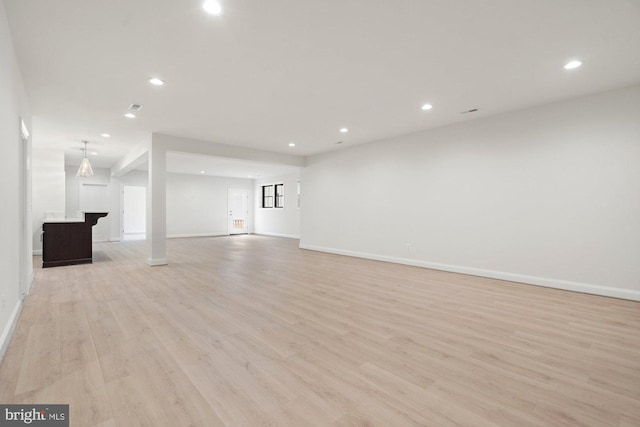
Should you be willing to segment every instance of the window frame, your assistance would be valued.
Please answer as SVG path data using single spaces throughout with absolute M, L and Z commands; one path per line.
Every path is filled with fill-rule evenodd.
M 274 184 L 274 206 L 272 206 L 276 209 L 283 209 L 284 207 L 284 201 L 285 197 L 284 188 L 284 183 L 277 183 L 279 184 Z
M 274 184 L 266 184 L 261 186 L 261 209 L 269 209 L 273 208 L 275 201 L 275 193 Z M 267 205 L 267 199 L 270 199 L 270 206 Z M 268 195 L 266 189 L 270 189 L 269 193 Z
M 260 209 L 283 209 L 284 207 L 285 190 L 283 181 L 277 181 L 275 182 L 267 182 L 259 184 L 260 191 L 259 198 L 259 205 Z M 272 189 L 266 193 L 265 194 L 265 189 L 270 189 L 268 188 Z M 268 199 L 272 200 L 269 207 Z M 280 201 L 278 201 L 278 196 L 280 196 Z M 280 195 L 279 191 L 283 191 Z M 282 206 L 279 205 L 281 202 Z

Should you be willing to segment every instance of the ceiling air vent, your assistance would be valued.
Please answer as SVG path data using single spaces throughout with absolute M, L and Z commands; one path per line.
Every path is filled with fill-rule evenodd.
M 129 107 L 129 109 L 133 111 L 137 111 L 141 110 L 142 106 L 141 104 L 131 104 Z
M 461 112 L 460 114 L 465 114 L 477 112 L 478 110 L 477 108 L 473 108 L 475 109 L 471 109 L 466 111 Z

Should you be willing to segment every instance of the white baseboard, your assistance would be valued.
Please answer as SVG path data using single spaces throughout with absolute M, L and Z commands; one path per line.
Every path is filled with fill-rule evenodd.
M 147 262 L 149 266 L 159 266 L 168 265 L 168 259 L 166 258 L 153 259 L 149 258 Z
M 30 275 L 27 279 L 27 289 L 25 294 L 21 296 L 21 297 L 23 301 L 30 292 L 32 287 L 35 280 L 35 276 L 33 270 Z
M 298 239 L 301 237 L 298 235 L 292 235 L 279 233 L 265 232 L 261 232 L 257 231 L 253 234 L 275 237 L 280 237 L 294 239 Z
M 469 267 L 445 264 L 402 258 L 379 255 L 325 247 L 304 244 L 300 244 L 299 248 L 310 250 L 381 261 L 445 271 L 465 274 L 546 287 L 577 292 L 617 298 L 631 300 L 640 301 L 640 291 L 564 280 L 540 277 Z
M 34 251 L 32 252 L 34 256 L 38 256 L 42 255 L 42 249 L 34 249 L 36 250 L 32 250 Z
M 227 232 L 216 232 L 214 233 L 204 233 L 182 234 L 177 234 L 167 235 L 168 240 L 169 239 L 174 238 L 183 238 L 204 237 L 210 237 L 227 236 L 230 234 Z
M 14 334 L 17 323 L 22 307 L 22 301 L 19 299 L 16 303 L 12 312 L 5 327 L 0 336 L 0 362 L 1 362 L 5 354 L 11 340 Z
M 114 237 L 110 238 L 109 242 L 119 242 L 122 240 L 119 238 L 112 238 Z

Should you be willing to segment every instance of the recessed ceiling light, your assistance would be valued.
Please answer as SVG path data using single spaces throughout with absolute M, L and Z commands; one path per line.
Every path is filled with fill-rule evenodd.
M 575 69 L 581 66 L 582 64 L 582 62 L 578 60 L 573 60 L 564 65 L 564 69 L 570 70 L 571 69 Z
M 151 78 L 147 81 L 153 85 L 157 86 L 161 86 L 165 84 L 166 83 L 162 80 L 154 77 L 155 78 Z
M 201 169 L 200 174 L 204 174 L 205 172 L 206 171 L 202 170 Z
M 110 134 L 106 133 L 102 133 L 101 136 L 105 138 L 110 138 L 111 136 Z
M 98 155 L 98 152 L 93 151 L 92 153 L 91 151 L 91 155 L 95 155 L 93 156 Z
M 248 175 L 248 178 L 252 178 L 252 175 Z
M 127 118 L 128 118 L 132 119 L 136 117 L 135 114 L 131 113 L 127 113 L 123 115 Z
M 294 143 L 289 143 L 288 146 L 290 147 L 294 147 L 297 145 Z
M 214 0 L 208 0 L 203 3 L 203 9 L 208 13 L 213 15 L 218 16 L 222 15 L 223 11 L 221 4 L 218 1 Z
M 342 133 L 346 133 L 350 131 L 346 128 L 341 128 L 340 131 Z
M 433 108 L 431 104 L 427 103 L 422 105 L 421 109 L 427 111 L 427 110 L 431 110 Z

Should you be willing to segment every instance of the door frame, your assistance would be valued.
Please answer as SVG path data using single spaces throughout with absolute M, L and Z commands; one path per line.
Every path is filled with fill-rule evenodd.
M 245 188 L 233 188 L 229 187 L 227 195 L 227 231 L 228 235 L 249 234 L 249 190 Z M 245 206 L 246 210 L 245 215 L 245 230 L 241 233 L 232 233 L 232 229 L 230 217 L 232 215 L 231 210 L 230 202 L 231 196 L 233 192 L 242 192 L 245 197 Z
M 32 215 L 31 196 L 31 145 L 30 134 L 27 126 L 22 117 L 19 117 L 19 193 L 20 197 L 19 202 L 20 227 L 19 236 L 19 299 L 23 300 L 29 294 L 33 281 L 32 252 L 32 227 L 30 227 Z

